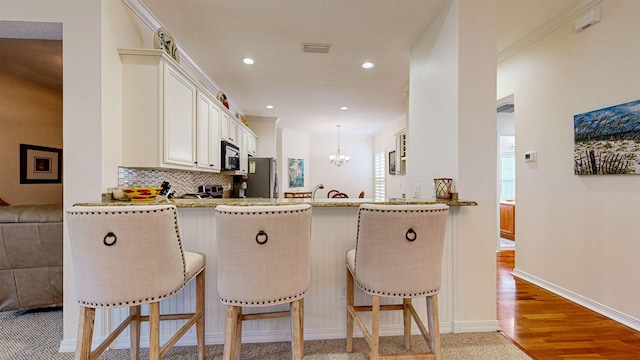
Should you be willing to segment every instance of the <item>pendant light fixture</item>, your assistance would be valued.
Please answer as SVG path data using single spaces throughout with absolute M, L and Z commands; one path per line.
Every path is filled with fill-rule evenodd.
M 344 164 L 349 162 L 350 158 L 350 156 L 344 155 L 341 154 L 340 147 L 340 129 L 341 125 L 336 125 L 336 126 L 338 130 L 338 146 L 336 155 L 330 155 L 329 157 L 331 164 L 333 164 L 339 167 Z

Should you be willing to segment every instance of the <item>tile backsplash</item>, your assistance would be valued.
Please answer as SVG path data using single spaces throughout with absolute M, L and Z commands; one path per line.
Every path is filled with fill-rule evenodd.
M 167 169 L 135 168 L 119 167 L 118 178 L 118 187 L 122 188 L 137 187 L 160 187 L 163 181 L 168 181 L 171 185 L 171 190 L 175 191 L 178 196 L 187 193 L 195 193 L 199 185 L 222 185 L 227 193 L 229 187 L 233 182 L 233 176 L 216 173 L 193 171 L 187 171 Z

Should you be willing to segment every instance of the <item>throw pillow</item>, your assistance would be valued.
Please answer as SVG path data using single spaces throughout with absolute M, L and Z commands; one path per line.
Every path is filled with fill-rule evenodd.
M 1 198 L 0 199 L 0 206 L 9 206 L 10 204 L 6 202 Z

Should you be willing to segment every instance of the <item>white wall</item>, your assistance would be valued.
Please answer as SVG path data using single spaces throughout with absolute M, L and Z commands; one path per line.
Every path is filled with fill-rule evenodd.
M 102 96 L 101 85 L 101 2 L 97 0 L 71 0 L 63 2 L 53 2 L 45 0 L 4 0 L 0 5 L 1 20 L 25 21 L 58 22 L 63 23 L 63 142 L 64 146 L 63 161 L 63 206 L 67 208 L 77 202 L 100 198 L 102 174 L 101 155 Z M 64 247 L 64 338 L 75 338 L 77 325 L 77 308 L 74 297 L 73 276 L 67 276 L 73 273 L 72 261 L 68 243 L 68 237 L 65 232 Z
M 118 187 L 118 167 L 122 165 L 122 77 L 120 76 L 122 69 L 120 58 L 117 49 L 122 48 L 153 48 L 153 31 L 138 18 L 132 14 L 128 7 L 124 5 L 122 1 L 102 1 L 102 34 L 101 38 L 102 52 L 102 81 L 103 87 L 102 100 L 104 105 L 102 110 L 103 122 L 103 136 L 105 140 L 102 144 L 102 191 L 106 192 L 107 187 Z
M 279 196 L 284 198 L 284 192 L 310 191 L 313 187 L 310 182 L 313 166 L 310 165 L 309 146 L 309 134 L 285 129 L 278 129 L 279 133 L 281 150 L 278 157 L 280 189 Z M 304 159 L 304 187 L 290 187 L 288 175 L 288 159 Z
M 452 310 L 454 331 L 471 331 L 475 328 L 497 327 L 495 301 L 495 251 L 497 234 L 496 161 L 497 146 L 495 81 L 496 73 L 496 33 L 495 2 L 453 0 L 411 50 L 410 97 L 407 143 L 407 185 L 421 183 L 423 195 L 432 185 L 434 177 L 452 177 L 461 199 L 476 200 L 478 207 L 464 207 L 451 210 L 460 212 L 459 222 L 456 226 L 456 242 L 453 246 L 454 272 L 454 292 L 459 300 Z
M 59 183 L 31 184 L 20 184 L 20 144 L 34 145 L 62 149 L 62 92 L 29 82 L 0 70 L 0 114 L 0 162 L 0 198 L 12 205 L 41 204 L 62 204 L 63 198 L 63 185 Z M 3 51 L 11 51 L 10 48 Z
M 638 84 L 640 80 L 640 47 L 629 45 L 636 43 L 640 28 L 637 16 L 640 12 L 640 1 L 603 1 L 600 5 L 602 16 L 601 22 L 579 33 L 574 32 L 572 20 L 498 66 L 498 98 L 511 94 L 515 96 L 515 125 L 518 210 L 516 214 L 517 236 L 516 270 L 523 276 L 530 276 L 562 293 L 578 300 L 640 330 L 640 308 L 637 300 L 640 296 L 640 282 L 632 280 L 640 271 L 640 221 L 640 177 L 636 175 L 577 176 L 573 174 L 573 115 L 639 99 Z M 525 163 L 522 159 L 524 151 L 537 151 L 537 163 Z
M 385 192 L 386 198 L 400 198 L 405 192 L 409 198 L 413 194 L 408 191 L 409 187 L 404 185 L 405 176 L 395 175 L 390 175 L 389 173 L 388 152 L 396 150 L 396 142 L 395 133 L 407 128 L 407 120 L 406 116 L 402 116 L 391 123 L 379 131 L 374 136 L 374 155 L 380 152 L 385 152 L 385 182 L 386 188 Z M 426 192 L 425 195 L 429 195 L 431 193 Z
M 246 118 L 250 128 L 256 135 L 258 137 L 256 153 L 258 157 L 277 157 L 277 148 L 276 144 L 277 138 L 277 126 L 278 118 L 270 117 L 248 116 Z
M 350 162 L 339 167 L 330 163 L 328 156 L 337 152 L 337 131 L 335 136 L 311 136 L 309 145 L 310 149 L 310 159 L 313 166 L 310 188 L 318 184 L 324 184 L 324 189 L 316 192 L 316 198 L 326 198 L 329 190 L 336 189 L 346 194 L 351 198 L 357 198 L 361 191 L 365 191 L 365 197 L 373 197 L 374 170 L 373 165 L 373 137 L 345 137 L 341 135 L 340 142 L 341 153 L 350 156 Z

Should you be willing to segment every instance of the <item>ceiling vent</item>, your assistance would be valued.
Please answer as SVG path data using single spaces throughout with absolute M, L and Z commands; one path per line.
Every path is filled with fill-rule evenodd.
M 332 44 L 312 43 L 302 43 L 302 52 L 305 53 L 314 53 L 325 54 L 329 53 L 331 45 Z
M 497 110 L 498 113 L 513 113 L 514 111 L 514 105 L 512 104 L 505 104 L 498 107 Z

